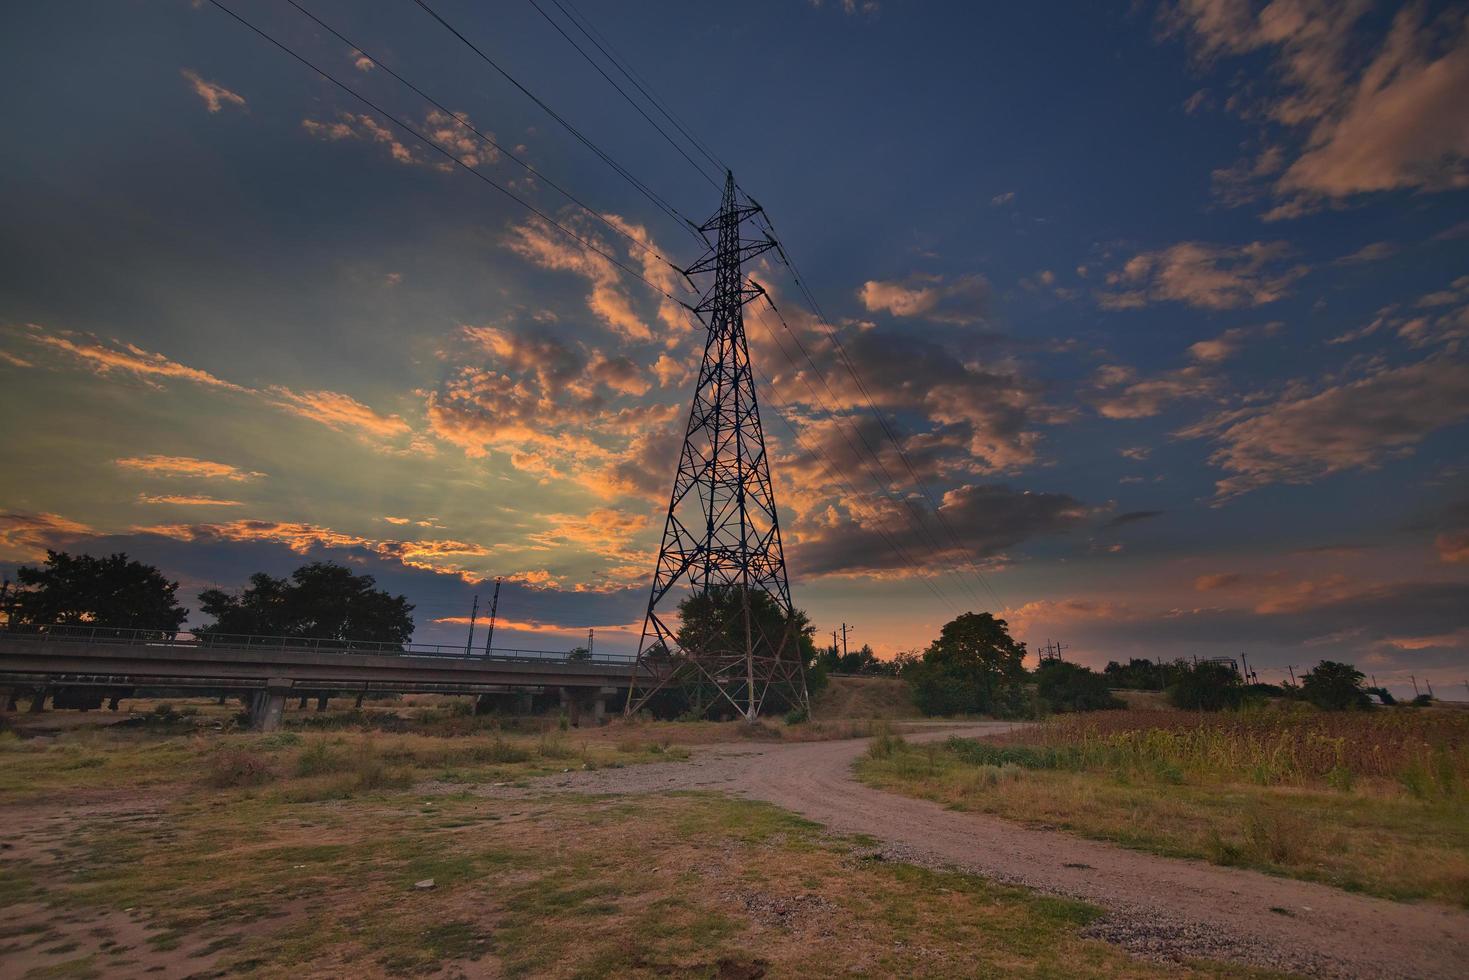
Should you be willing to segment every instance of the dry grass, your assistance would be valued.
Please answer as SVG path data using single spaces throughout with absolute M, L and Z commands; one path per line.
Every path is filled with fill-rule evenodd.
M 570 976 L 804 976 L 809 975 L 1137 977 L 1242 974 L 1206 964 L 1191 969 L 1141 962 L 1079 934 L 1097 912 L 1079 903 L 1042 898 L 966 875 L 930 871 L 882 860 L 858 841 L 836 837 L 773 807 L 706 794 L 600 799 L 566 797 L 502 800 L 469 795 L 429 796 L 388 779 L 344 797 L 296 796 L 287 790 L 339 778 L 457 766 L 471 779 L 506 766 L 535 767 L 545 762 L 536 740 L 321 734 L 254 737 L 230 736 L 199 748 L 171 747 L 170 783 L 147 795 L 106 780 L 88 786 L 49 776 L 34 763 L 68 763 L 69 751 L 8 752 L 5 763 L 23 759 L 50 796 L 0 802 L 0 814 L 15 845 L 0 873 L 0 974 L 72 975 L 233 974 L 264 977 L 441 975 Z M 212 758 L 226 774 L 268 767 L 273 781 L 231 789 L 216 789 L 201 763 Z M 106 758 L 95 774 L 131 769 L 112 757 L 147 757 L 148 746 L 120 739 L 92 747 Z M 550 752 L 582 748 L 551 736 Z M 431 878 L 433 890 L 417 890 L 413 883 Z M 642 742 L 615 751 L 642 752 Z
M 1267 710 L 1209 717 L 1175 712 L 1123 711 L 1060 718 L 986 741 L 951 739 L 947 744 L 915 747 L 891 740 L 878 741 L 858 769 L 867 782 L 949 804 L 1163 853 L 1261 869 L 1396 898 L 1431 898 L 1469 907 L 1469 717 L 1407 710 L 1327 715 L 1303 710 Z

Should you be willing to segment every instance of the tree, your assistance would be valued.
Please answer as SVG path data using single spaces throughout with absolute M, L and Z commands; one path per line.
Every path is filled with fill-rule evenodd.
M 297 569 L 288 579 L 278 579 L 261 572 L 251 576 L 250 585 L 237 595 L 213 588 L 200 593 L 201 609 L 216 619 L 214 623 L 195 632 L 205 636 L 240 635 L 299 637 L 340 642 L 375 642 L 395 644 L 406 643 L 413 633 L 412 605 L 406 599 L 375 588 L 375 580 L 371 575 L 357 574 L 335 563 L 315 562 Z
M 1035 672 L 1038 695 L 1052 712 L 1069 712 L 1111 709 L 1123 707 L 1125 703 L 1111 694 L 1106 675 L 1096 673 L 1084 666 L 1054 659 L 1040 665 Z
M 1370 703 L 1362 686 L 1365 675 L 1350 664 L 1323 660 L 1312 670 L 1302 677 L 1302 694 L 1307 701 L 1323 710 L 1346 710 L 1365 707 Z
M 942 627 L 940 635 L 923 653 L 921 660 L 906 667 L 902 675 L 908 680 L 916 705 L 928 715 L 971 713 L 1012 714 L 1019 710 L 1023 699 L 1021 686 L 1025 677 L 1023 662 L 1026 647 L 1009 636 L 1006 622 L 987 613 L 969 613 L 961 615 Z
M 589 648 L 582 646 L 578 646 L 569 651 L 566 658 L 571 661 L 590 661 L 592 658 L 592 654 Z
M 1178 665 L 1161 662 L 1157 663 L 1145 658 L 1131 658 L 1125 666 L 1116 661 L 1109 662 L 1103 672 L 1112 687 L 1141 690 L 1165 690 L 1177 674 Z
M 48 550 L 43 567 L 19 567 L 16 573 L 18 588 L 13 598 L 12 624 L 47 625 L 51 624 L 82 625 L 173 633 L 181 627 L 189 612 L 175 601 L 178 582 L 169 582 L 156 567 L 128 559 L 122 552 L 101 559 L 88 555 L 77 556 Z
M 729 656 L 743 658 L 746 648 L 743 592 L 738 587 L 724 586 L 688 596 L 679 605 L 680 626 L 677 635 L 678 644 L 685 651 L 705 650 L 721 652 Z M 808 691 L 813 697 L 825 680 L 825 672 L 817 669 L 818 655 L 812 636 L 814 632 L 805 613 L 797 609 L 789 622 L 774 598 L 764 591 L 751 589 L 749 593 L 751 636 L 757 655 L 771 656 L 778 651 L 782 657 L 801 658 Z M 705 704 L 730 703 L 713 691 L 695 685 L 691 695 L 693 699 L 692 709 L 701 712 Z M 788 702 L 776 684 L 767 693 L 764 712 L 784 711 L 797 706 Z M 744 676 L 741 672 L 725 690 L 736 702 L 743 703 Z
M 1168 699 L 1176 708 L 1213 711 L 1239 707 L 1243 701 L 1245 692 L 1239 675 L 1227 664 L 1206 661 L 1193 664 L 1179 662 L 1175 664 L 1172 682 L 1167 690 Z

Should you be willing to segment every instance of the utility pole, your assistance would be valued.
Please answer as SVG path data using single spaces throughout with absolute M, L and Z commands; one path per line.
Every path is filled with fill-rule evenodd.
M 841 623 L 841 646 L 843 659 L 847 656 L 848 651 L 847 646 L 847 638 L 848 632 L 853 630 L 846 623 Z
M 500 593 L 501 577 L 497 577 L 494 589 L 488 624 L 485 646 L 485 657 L 491 656 L 492 650 L 492 643 L 496 620 L 498 601 L 498 597 Z
M 1251 677 L 1251 673 L 1246 656 L 1243 651 L 1240 654 L 1241 662 L 1243 666 L 1243 671 L 1242 678 L 1246 684 L 1252 683 Z
M 1410 674 L 1410 681 L 1412 682 L 1415 692 L 1415 698 L 1420 696 L 1419 688 L 1416 682 L 1416 677 Z
M 468 636 L 466 643 L 466 657 L 470 656 L 472 652 L 474 630 L 477 617 L 478 603 L 478 596 L 476 592 L 474 596 L 471 616 L 470 618 Z
M 833 629 L 832 632 L 832 637 L 831 648 L 833 659 L 836 659 L 838 648 L 839 650 L 837 635 L 837 630 Z
M 1427 687 L 1429 697 L 1432 699 L 1435 697 L 1431 683 L 1431 681 L 1425 679 L 1425 683 Z
M 588 633 L 588 642 L 587 646 L 588 652 L 588 659 L 593 659 L 594 647 L 594 628 L 589 628 Z
M 1290 675 L 1290 683 L 1293 688 L 1297 686 L 1296 678 L 1294 674 L 1293 665 L 1287 665 L 1287 668 Z M 1374 679 L 1374 686 L 1376 686 L 1375 677 Z

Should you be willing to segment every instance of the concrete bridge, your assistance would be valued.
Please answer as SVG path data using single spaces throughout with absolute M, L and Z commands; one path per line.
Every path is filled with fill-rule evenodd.
M 249 700 L 252 727 L 266 732 L 278 728 L 287 697 L 327 691 L 345 693 L 436 693 L 486 695 L 555 691 L 575 720 L 586 707 L 599 722 L 605 715 L 607 699 L 628 688 L 633 670 L 632 657 L 574 657 L 560 652 L 498 649 L 486 654 L 446 645 L 324 641 L 284 637 L 230 636 L 69 626 L 0 631 L 0 687 L 48 690 L 128 691 L 140 687 L 240 693 Z

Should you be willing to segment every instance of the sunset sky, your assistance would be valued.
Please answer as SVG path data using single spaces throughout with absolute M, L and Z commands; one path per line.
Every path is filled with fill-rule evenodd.
M 1463 5 L 1312 0 L 985 4 L 915 0 L 758 0 L 737 4 L 576 0 L 580 10 L 765 207 L 830 323 L 815 317 L 772 252 L 752 267 L 821 371 L 813 372 L 773 317 L 748 314 L 795 600 L 825 637 L 844 620 L 883 656 L 926 645 L 957 611 L 997 610 L 1032 647 L 1059 638 L 1077 661 L 1246 653 L 1264 680 L 1327 658 L 1349 660 L 1400 691 L 1428 677 L 1445 697 L 1469 697 L 1469 14 Z M 283 0 L 223 2 L 378 105 L 371 110 L 205 1 L 131 0 L 12 8 L 0 37 L 7 134 L 0 147 L 1 572 L 58 550 L 130 553 L 175 577 L 198 625 L 196 592 L 323 558 L 352 564 L 417 604 L 415 640 L 461 642 L 472 596 L 504 575 L 497 644 L 566 649 L 595 627 L 599 652 L 634 650 L 702 341 L 678 308 L 467 171 L 475 168 L 678 296 L 689 296 L 672 270 L 566 201 L 548 179 L 675 263 L 700 257 L 694 238 L 411 1 L 298 0 L 357 46 L 341 43 Z M 430 3 L 520 82 L 682 213 L 701 221 L 718 207 L 718 191 L 605 81 L 528 1 Z M 910 516 L 927 505 L 836 354 L 832 328 L 956 537 Z M 541 173 L 534 176 L 387 75 L 397 71 Z M 894 496 L 878 494 L 862 442 L 879 450 Z M 393 126 L 386 112 L 430 134 L 460 166 Z M 806 446 L 820 446 L 844 471 L 838 482 Z

